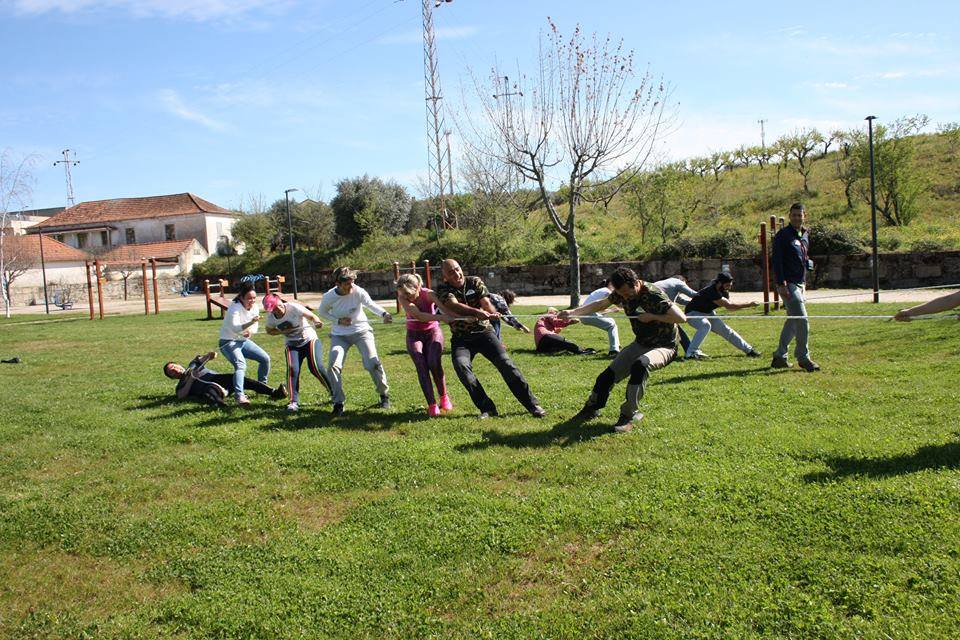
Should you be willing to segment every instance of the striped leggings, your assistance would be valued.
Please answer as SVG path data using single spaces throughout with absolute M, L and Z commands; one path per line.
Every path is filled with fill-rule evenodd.
M 287 345 L 285 350 L 287 366 L 287 382 L 289 398 L 293 402 L 299 402 L 299 380 L 303 361 L 306 360 L 310 371 L 329 392 L 332 388 L 326 370 L 322 362 L 322 345 L 320 339 L 314 339 L 297 346 Z

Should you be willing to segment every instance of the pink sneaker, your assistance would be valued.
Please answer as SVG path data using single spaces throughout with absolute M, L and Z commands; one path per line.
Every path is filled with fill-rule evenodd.
M 440 399 L 440 409 L 444 411 L 453 411 L 454 407 L 449 397 L 445 393 Z
M 429 417 L 439 417 L 441 414 L 439 406 L 436 404 L 430 404 L 428 407 L 428 413 Z

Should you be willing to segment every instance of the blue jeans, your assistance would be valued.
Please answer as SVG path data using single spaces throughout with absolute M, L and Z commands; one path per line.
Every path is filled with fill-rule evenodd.
M 244 379 L 247 367 L 246 358 L 259 362 L 257 378 L 259 382 L 266 383 L 270 368 L 270 356 L 260 347 L 250 339 L 229 341 L 220 339 L 219 344 L 220 351 L 229 362 L 234 366 L 233 383 L 233 393 L 236 398 L 243 394 L 244 386 Z
M 806 318 L 807 314 L 805 306 L 805 286 L 802 284 L 788 283 L 787 287 L 791 297 L 783 303 L 789 316 L 805 316 L 786 320 L 782 329 L 778 348 L 774 353 L 774 357 L 787 358 L 790 342 L 796 340 L 794 353 L 798 361 L 803 362 L 810 360 L 808 339 L 809 333 L 809 323 Z

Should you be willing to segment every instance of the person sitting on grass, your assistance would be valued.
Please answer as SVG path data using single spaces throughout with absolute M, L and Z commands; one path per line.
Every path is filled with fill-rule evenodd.
M 300 303 L 291 301 L 285 302 L 277 294 L 269 294 L 263 298 L 263 308 L 267 312 L 266 331 L 269 335 L 283 335 L 285 339 L 285 352 L 287 367 L 287 382 L 290 396 L 287 410 L 291 412 L 299 411 L 299 382 L 302 365 L 305 359 L 311 373 L 315 376 L 329 393 L 332 387 L 323 363 L 323 347 L 315 329 L 323 326 L 322 320 Z
M 211 351 L 205 354 L 198 355 L 185 367 L 174 362 L 167 362 L 163 367 L 163 373 L 169 378 L 178 381 L 176 387 L 176 397 L 181 400 L 191 397 L 206 401 L 219 406 L 224 406 L 226 398 L 229 394 L 228 389 L 232 388 L 234 378 L 233 374 L 218 373 L 206 368 L 205 364 L 217 356 L 217 352 Z M 244 389 L 269 396 L 274 399 L 280 399 L 286 397 L 286 390 L 282 384 L 275 388 L 250 378 L 243 378 Z
M 920 305 L 898 311 L 891 319 L 902 322 L 909 322 L 914 317 L 922 315 L 933 314 L 953 309 L 960 306 L 960 291 L 952 293 L 936 298 Z
M 495 318 L 490 320 L 491 325 L 497 338 L 501 339 L 501 320 L 505 322 L 517 330 L 528 334 L 532 331 L 512 315 L 510 307 L 514 302 L 516 298 L 516 293 L 509 289 L 505 289 L 500 294 L 494 293 L 489 293 L 489 299 L 496 312 L 500 314 L 500 318 Z
M 707 357 L 698 349 L 711 331 L 718 334 L 749 357 L 754 358 L 760 357 L 761 353 L 755 349 L 715 314 L 715 309 L 721 306 L 731 311 L 735 311 L 758 306 L 756 301 L 740 304 L 729 302 L 729 293 L 734 281 L 730 273 L 722 272 L 707 286 L 700 290 L 686 306 L 687 322 L 697 330 L 686 351 L 686 359 L 703 359 Z
M 595 350 L 590 348 L 586 349 L 580 347 L 571 341 L 559 335 L 560 331 L 571 324 L 579 323 L 580 320 L 573 318 L 565 319 L 557 317 L 558 312 L 556 308 L 551 307 L 547 309 L 547 314 L 542 316 L 537 320 L 533 333 L 537 354 L 554 354 L 564 352 L 587 355 L 594 354 Z

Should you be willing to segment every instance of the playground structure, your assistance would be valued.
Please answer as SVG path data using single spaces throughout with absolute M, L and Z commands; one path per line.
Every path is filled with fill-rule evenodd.
M 771 284 L 771 255 L 770 248 L 777 231 L 785 227 L 785 220 L 782 216 L 778 219 L 774 214 L 769 217 L 769 231 L 766 223 L 760 223 L 759 240 L 761 251 L 763 275 L 763 303 L 764 315 L 769 315 L 771 308 L 771 289 L 773 299 L 772 306 L 775 311 L 780 309 L 779 291 L 776 286 Z
M 214 306 L 219 309 L 219 318 L 223 318 L 229 303 L 225 295 L 226 289 L 229 285 L 229 281 L 222 279 L 215 282 L 205 279 L 203 283 L 203 291 L 205 296 L 208 321 L 214 319 L 213 310 Z M 282 287 L 286 280 L 283 275 L 269 276 L 259 275 L 255 276 L 245 276 L 241 281 L 249 281 L 254 283 L 264 281 L 264 294 L 277 294 L 285 301 L 282 295 Z
M 85 267 L 90 321 L 95 318 L 93 286 L 95 277 L 97 296 L 98 318 L 102 320 L 105 314 L 103 288 L 104 282 L 103 267 L 114 266 L 130 267 L 138 263 L 126 261 L 103 261 L 96 259 L 91 261 L 85 261 Z M 149 258 L 141 258 L 140 262 L 145 315 L 150 315 L 150 292 L 152 288 L 155 315 L 160 313 L 157 264 L 177 264 L 176 260 L 167 260 L 151 257 Z M 148 287 L 148 279 L 147 266 L 149 262 L 151 272 L 150 279 L 152 287 Z M 94 278 L 90 277 L 92 269 Z

